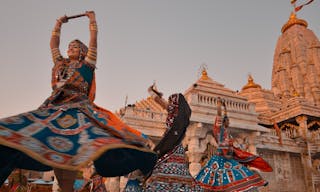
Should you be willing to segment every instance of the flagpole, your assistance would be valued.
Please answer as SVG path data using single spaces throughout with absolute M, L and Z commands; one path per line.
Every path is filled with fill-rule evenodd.
M 293 6 L 293 11 L 295 15 L 296 13 L 296 1 L 298 0 L 292 0 L 290 1 L 292 6 Z

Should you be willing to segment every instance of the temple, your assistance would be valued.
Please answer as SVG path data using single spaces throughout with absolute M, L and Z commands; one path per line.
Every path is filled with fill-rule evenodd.
M 320 137 L 319 133 L 320 121 L 320 41 L 313 32 L 307 28 L 308 22 L 298 18 L 293 12 L 283 27 L 275 49 L 272 75 L 271 90 L 265 89 L 255 82 L 251 74 L 248 78 L 248 83 L 242 87 L 241 91 L 234 91 L 225 87 L 222 83 L 217 82 L 209 76 L 207 70 L 203 68 L 201 77 L 188 88 L 184 94 L 192 110 L 191 122 L 182 145 L 186 148 L 191 175 L 195 176 L 206 161 L 216 151 L 216 144 L 212 135 L 212 129 L 216 108 L 217 97 L 222 97 L 226 103 L 230 120 L 231 134 L 235 140 L 235 145 L 254 154 L 258 154 L 268 161 L 273 168 L 274 172 L 260 174 L 270 183 L 267 187 L 259 189 L 262 191 L 317 191 L 320 187 L 320 176 L 319 172 L 320 160 Z M 149 97 L 119 110 L 119 115 L 126 123 L 150 136 L 156 143 L 165 131 L 165 123 L 166 112 Z M 124 186 L 126 181 L 118 180 L 120 188 Z

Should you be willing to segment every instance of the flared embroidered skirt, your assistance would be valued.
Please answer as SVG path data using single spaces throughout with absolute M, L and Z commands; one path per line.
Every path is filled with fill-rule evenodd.
M 246 167 L 236 161 L 232 159 L 227 159 L 222 156 L 214 155 L 200 171 L 196 177 L 196 179 L 204 190 L 207 191 L 231 192 L 242 191 L 249 191 L 257 188 L 258 187 L 264 186 L 268 183 L 264 180 L 263 180 L 259 174 L 252 171 Z
M 181 144 L 177 145 L 171 152 L 165 155 L 160 159 L 158 161 L 152 173 L 152 174 L 146 182 L 145 192 L 163 191 L 163 192 L 167 191 L 171 191 L 196 192 L 202 192 L 202 190 L 193 177 L 190 175 L 184 149 Z
M 14 168 L 19 168 L 31 170 L 46 171 L 56 168 L 71 170 L 78 170 L 93 161 L 97 172 L 104 177 L 124 175 L 139 168 L 144 173 L 148 173 L 156 163 L 157 155 L 146 146 L 146 139 L 144 135 L 139 132 L 132 129 L 120 121 L 117 117 L 107 110 L 103 112 L 92 105 L 85 103 L 75 105 L 54 107 L 36 110 L 6 118 L 0 120 L 0 170 L 11 163 Z

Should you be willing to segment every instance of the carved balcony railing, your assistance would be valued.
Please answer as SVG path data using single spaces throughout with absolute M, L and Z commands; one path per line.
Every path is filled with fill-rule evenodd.
M 290 139 L 294 139 L 298 137 L 298 134 L 296 130 L 294 129 L 285 129 L 287 130 L 283 130 L 281 133 L 282 140 L 284 138 Z M 268 133 L 263 134 L 266 135 L 267 135 L 275 137 L 279 137 L 277 131 L 274 129 L 273 129 Z
M 222 98 L 224 101 L 228 110 L 240 111 L 244 111 L 251 112 L 253 108 L 251 108 L 251 104 L 246 102 L 232 101 L 234 100 L 226 99 Z M 208 106 L 216 107 L 217 105 L 217 97 L 207 96 L 208 95 L 197 94 L 197 104 L 201 105 Z
M 124 117 L 133 117 L 137 119 L 141 119 L 148 120 L 156 121 L 165 122 L 167 114 L 166 113 L 156 112 L 146 109 L 138 109 L 134 107 L 129 107 L 125 109 Z

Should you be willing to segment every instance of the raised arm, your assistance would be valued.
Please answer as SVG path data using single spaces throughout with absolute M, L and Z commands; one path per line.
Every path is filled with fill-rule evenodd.
M 95 15 L 96 14 L 92 11 L 87 11 L 86 14 L 89 19 L 89 23 L 90 35 L 89 45 L 88 52 L 84 60 L 90 64 L 94 65 L 96 64 L 97 56 L 97 32 L 98 32 L 96 20 Z
M 60 34 L 62 23 L 66 23 L 68 21 L 67 16 L 63 16 L 58 19 L 57 20 L 54 29 L 53 29 L 51 38 L 50 42 L 50 46 L 52 54 L 53 62 L 55 63 L 58 59 L 62 58 L 59 48 L 60 40 Z
M 154 85 L 151 85 L 148 89 L 148 91 L 151 96 L 162 108 L 166 110 L 168 109 L 168 105 L 169 105 L 167 101 L 162 98 L 162 96 L 163 94 L 157 90 L 155 83 L 152 84 Z

